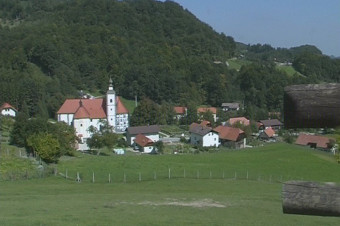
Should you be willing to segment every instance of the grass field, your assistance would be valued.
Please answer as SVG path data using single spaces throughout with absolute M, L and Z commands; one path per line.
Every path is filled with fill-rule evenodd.
M 41 179 L 14 181 L 0 182 L 0 213 L 1 225 L 187 225 L 335 225 L 339 223 L 339 218 L 310 216 L 288 215 L 282 214 L 281 203 L 281 193 L 282 185 L 279 180 L 299 179 L 318 181 L 329 181 L 340 182 L 340 165 L 336 164 L 333 157 L 325 153 L 309 149 L 286 144 L 274 144 L 263 147 L 238 151 L 222 151 L 215 153 L 203 153 L 195 155 L 159 155 L 93 156 L 80 154 L 76 157 L 63 158 L 58 165 L 59 173 L 67 170 L 70 177 L 79 171 L 83 181 L 80 183 L 57 176 Z M 110 172 L 112 176 L 112 183 L 107 183 L 107 176 Z M 92 171 L 96 176 L 95 184 L 91 182 Z M 127 175 L 126 183 L 123 183 L 123 173 Z M 168 178 L 168 168 L 171 168 L 171 179 Z M 152 178 L 153 172 L 157 172 L 157 179 Z M 245 178 L 246 172 L 249 172 L 249 181 Z M 142 181 L 139 181 L 139 175 L 142 175 Z M 198 179 L 196 172 L 201 172 Z M 221 176 L 225 171 L 225 179 Z M 237 179 L 233 178 L 237 171 Z M 184 168 L 187 172 L 184 178 Z

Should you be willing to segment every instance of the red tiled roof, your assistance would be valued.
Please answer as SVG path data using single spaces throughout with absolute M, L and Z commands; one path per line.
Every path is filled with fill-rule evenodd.
M 16 111 L 18 110 L 9 104 L 10 103 L 5 102 L 0 108 L 0 110 L 7 109 L 12 109 Z
M 214 107 L 201 107 L 197 109 L 197 112 L 200 113 L 204 113 L 209 111 L 213 114 L 216 114 L 217 113 L 217 109 Z
M 101 98 L 100 99 L 67 99 L 57 112 L 57 114 L 75 114 L 75 118 L 93 118 L 97 119 L 106 118 L 107 116 L 106 111 L 106 107 L 105 99 Z M 127 114 L 128 112 L 127 108 L 126 108 L 122 102 L 121 103 L 120 97 L 116 97 L 117 109 L 117 114 Z M 81 100 L 82 104 L 82 108 L 80 105 L 80 100 Z
M 247 118 L 243 117 L 238 117 L 234 118 L 230 118 L 228 121 L 229 126 L 230 125 L 234 125 L 235 123 L 240 122 L 242 125 L 247 126 L 251 123 L 250 122 Z
M 329 143 L 331 139 L 326 137 L 314 135 L 302 134 L 300 134 L 295 143 L 296 144 L 301 145 L 305 145 L 305 146 L 313 144 L 316 144 L 316 147 L 319 148 L 327 148 Z
M 74 116 L 75 119 L 77 119 L 90 118 L 90 114 L 84 106 L 79 106 L 79 107 L 75 113 Z
M 211 122 L 207 120 L 203 120 L 200 124 L 200 125 L 205 126 L 210 126 L 211 124 Z
M 219 133 L 219 135 L 220 139 L 233 141 L 237 141 L 238 140 L 240 135 L 245 133 L 244 132 L 244 131 L 238 128 L 236 128 L 225 126 L 219 126 L 217 127 L 213 130 Z
M 271 127 L 268 127 L 268 128 L 264 130 L 264 133 L 270 138 L 274 136 L 275 132 Z
M 115 113 L 120 114 L 128 114 L 129 112 L 128 110 L 124 105 L 121 100 L 119 96 L 116 97 L 117 105 L 117 112 Z
M 150 139 L 149 138 L 142 134 L 138 134 L 134 140 L 135 143 L 142 147 L 151 146 L 155 143 Z
M 178 114 L 185 114 L 186 112 L 187 107 L 186 109 L 186 107 L 176 106 L 174 108 L 175 113 Z

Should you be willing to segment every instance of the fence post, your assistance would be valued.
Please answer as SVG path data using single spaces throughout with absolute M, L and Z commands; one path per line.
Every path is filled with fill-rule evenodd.
M 95 175 L 93 170 L 92 181 L 92 183 L 95 183 Z
M 109 183 L 111 183 L 111 174 L 109 172 Z
M 157 178 L 156 171 L 154 171 L 154 180 L 158 179 Z
M 225 179 L 225 172 L 223 170 L 222 178 Z
M 123 182 L 126 183 L 126 175 L 124 171 L 124 175 Z
M 236 181 L 237 177 L 237 172 L 235 171 L 234 178 Z
M 186 171 L 184 167 L 184 178 L 186 178 Z
M 76 180 L 79 184 L 81 181 L 80 176 L 78 171 L 77 173 L 77 177 Z
M 171 169 L 169 167 L 168 172 L 168 178 L 171 179 Z
M 66 169 L 65 176 L 66 180 L 68 177 L 68 170 Z
M 142 179 L 141 176 L 141 172 L 139 172 L 139 181 L 143 180 Z

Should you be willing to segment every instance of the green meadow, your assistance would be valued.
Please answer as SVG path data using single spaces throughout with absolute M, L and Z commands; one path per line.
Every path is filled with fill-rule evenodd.
M 283 214 L 281 196 L 282 182 L 293 179 L 340 183 L 340 165 L 336 163 L 333 157 L 327 153 L 287 144 L 279 143 L 256 148 L 243 150 L 221 150 L 217 152 L 181 155 L 143 155 L 129 154 L 122 156 L 111 155 L 101 156 L 78 154 L 74 157 L 64 157 L 57 166 L 58 174 L 47 178 L 9 181 L 0 181 L 0 213 L 1 225 L 175 225 L 337 225 L 340 219 L 333 217 L 327 217 L 292 215 Z M 77 172 L 81 176 L 81 184 L 75 181 Z M 111 183 L 107 182 L 110 174 Z M 67 172 L 68 178 L 64 178 Z

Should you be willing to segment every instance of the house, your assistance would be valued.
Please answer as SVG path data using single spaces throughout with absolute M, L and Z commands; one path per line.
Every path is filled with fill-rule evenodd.
M 134 142 L 137 148 L 140 152 L 148 153 L 152 153 L 150 152 L 154 151 L 154 141 L 142 134 L 139 134 L 135 137 Z
M 215 123 L 217 120 L 217 109 L 214 107 L 200 107 L 197 109 L 197 113 L 198 115 L 203 114 L 207 112 L 211 112 L 212 116 L 213 114 L 213 119 Z
M 131 127 L 127 128 L 127 132 L 126 135 L 128 144 L 132 146 L 135 144 L 135 140 L 137 136 L 137 135 L 141 134 L 145 136 L 154 142 L 160 141 L 158 140 L 160 139 L 159 137 L 160 127 L 157 125 L 151 125 L 149 126 L 143 126 Z
M 237 117 L 233 118 L 230 118 L 227 122 L 226 124 L 229 126 L 233 126 L 238 123 L 242 124 L 241 125 L 248 126 L 250 125 L 250 121 L 247 118 L 243 117 Z
M 327 137 L 315 135 L 313 135 L 301 133 L 298 137 L 295 143 L 296 144 L 305 146 L 309 146 L 312 148 L 316 148 L 325 150 L 329 150 L 331 148 L 330 145 L 335 140 Z
M 74 127 L 76 132 L 76 134 L 79 139 L 78 150 L 87 150 L 88 148 L 86 142 L 89 137 L 90 139 L 92 135 L 89 129 L 91 126 L 99 130 L 105 121 L 113 128 L 113 132 L 119 133 L 123 133 L 129 126 L 129 113 L 127 109 L 122 102 L 119 96 L 118 97 L 113 89 L 112 80 L 110 79 L 109 83 L 109 87 L 105 98 L 91 99 L 66 99 L 62 106 L 60 108 L 57 113 L 57 118 L 59 122 L 64 122 Z
M 235 102 L 236 103 L 222 103 L 221 108 L 222 106 L 222 110 L 226 112 L 229 111 L 238 111 L 240 108 L 240 104 Z
M 204 147 L 218 147 L 220 143 L 219 142 L 219 138 L 218 133 L 211 128 L 206 126 L 195 123 L 194 123 L 190 125 L 189 133 L 190 131 L 190 141 L 192 145 L 196 145 Z
M 270 127 L 267 128 L 261 132 L 260 131 L 259 138 L 260 139 L 266 141 L 276 141 L 275 135 L 275 131 Z
M 4 103 L 0 108 L 0 112 L 2 114 L 0 115 L 7 116 L 15 117 L 17 113 L 17 110 L 12 106 L 8 103 Z
M 283 123 L 281 122 L 277 119 L 270 119 L 266 120 L 261 120 L 259 121 L 260 125 L 260 128 L 258 129 L 262 130 L 266 129 L 270 127 L 274 130 L 276 131 L 280 130 L 283 126 Z
M 187 108 L 185 107 L 180 106 L 176 106 L 174 107 L 175 115 L 175 119 L 178 120 L 179 120 L 184 117 L 187 116 Z
M 222 126 L 222 125 L 215 128 L 214 131 L 218 132 L 221 145 L 228 146 L 228 147 L 243 148 L 246 146 L 246 136 L 244 131 L 238 128 L 235 128 L 227 126 Z

